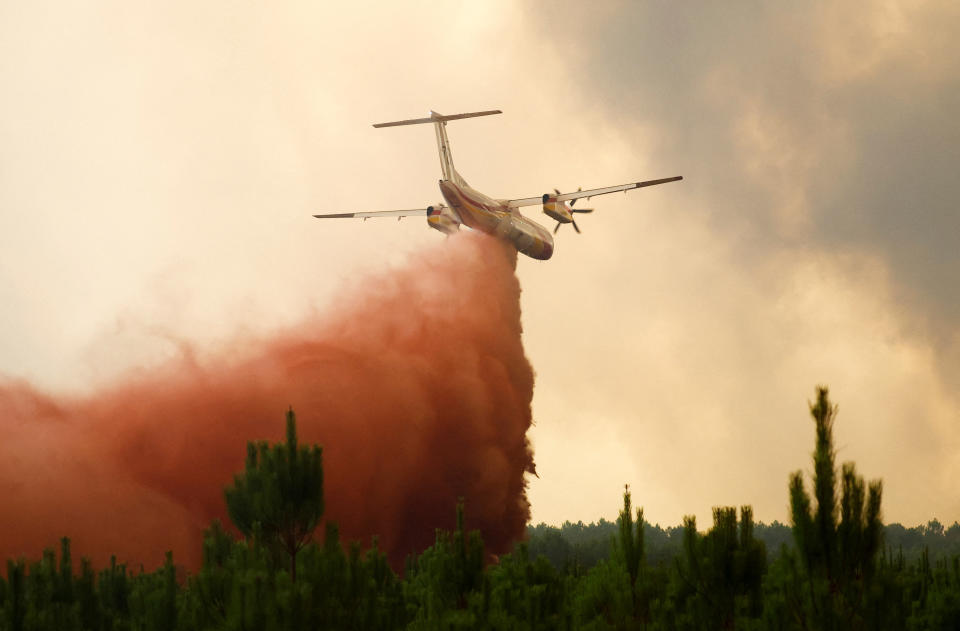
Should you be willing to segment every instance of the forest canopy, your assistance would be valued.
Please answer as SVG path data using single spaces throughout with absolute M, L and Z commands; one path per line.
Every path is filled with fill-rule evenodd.
M 452 531 L 436 530 L 432 546 L 408 558 L 402 572 L 394 572 L 374 538 L 366 550 L 357 542 L 343 542 L 333 521 L 323 522 L 322 449 L 298 444 L 294 411 L 287 411 L 285 443 L 249 443 L 245 468 L 223 492 L 235 532 L 214 521 L 203 537 L 203 565 L 197 573 L 186 573 L 168 552 L 164 565 L 152 572 L 113 561 L 98 570 L 85 558 L 75 565 L 68 537 L 35 560 L 8 559 L 5 578 L 0 578 L 0 630 L 362 629 L 960 629 L 960 523 L 946 528 L 936 520 L 915 528 L 881 523 L 882 483 L 863 481 L 852 462 L 836 467 L 832 430 L 837 414 L 826 388 L 818 388 L 810 409 L 815 431 L 812 477 L 807 481 L 799 470 L 787 477 L 791 525 L 755 523 L 750 506 L 714 508 L 712 526 L 701 532 L 692 516 L 680 526 L 665 528 L 649 524 L 627 488 L 617 522 L 529 526 L 528 541 L 518 542 L 513 552 L 496 558 L 486 552 L 481 532 L 464 528 L 469 498 L 450 508 L 456 524 Z

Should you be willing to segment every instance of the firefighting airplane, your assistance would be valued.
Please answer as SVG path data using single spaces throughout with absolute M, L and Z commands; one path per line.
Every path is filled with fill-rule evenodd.
M 554 194 L 547 193 L 537 197 L 514 199 L 493 199 L 473 189 L 455 169 L 446 132 L 446 121 L 498 114 L 500 109 L 451 115 L 444 115 L 431 111 L 430 117 L 374 124 L 376 128 L 431 123 L 434 124 L 443 178 L 438 182 L 441 192 L 448 205 L 441 203 L 421 209 L 323 214 L 313 215 L 318 218 L 352 218 L 426 216 L 429 226 L 449 235 L 458 231 L 461 225 L 490 234 L 510 243 L 520 252 L 535 259 L 546 260 L 552 257 L 554 249 L 553 237 L 547 229 L 521 214 L 517 209 L 526 206 L 541 205 L 545 214 L 558 222 L 554 231 L 554 235 L 561 225 L 568 223 L 579 233 L 573 214 L 594 212 L 592 208 L 574 208 L 575 200 L 682 180 L 679 176 L 566 193 L 554 189 Z

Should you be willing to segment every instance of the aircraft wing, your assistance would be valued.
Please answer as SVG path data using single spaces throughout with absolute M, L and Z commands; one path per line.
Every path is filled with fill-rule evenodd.
M 644 187 L 682 180 L 682 176 L 676 176 L 674 177 L 632 183 L 560 194 L 556 196 L 556 201 L 560 202 L 565 201 L 585 198 Z M 535 197 L 507 200 L 507 205 L 512 208 L 526 206 L 537 205 L 542 203 L 542 196 Z
M 319 218 L 357 218 L 384 217 L 395 217 L 399 218 L 407 216 L 426 216 L 428 211 L 425 207 L 420 209 L 400 210 L 374 211 L 325 214 L 315 214 L 314 217 Z

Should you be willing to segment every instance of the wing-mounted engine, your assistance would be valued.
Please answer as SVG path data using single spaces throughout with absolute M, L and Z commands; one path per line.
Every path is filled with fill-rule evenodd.
M 550 217 L 558 222 L 554 230 L 554 235 L 562 224 L 568 223 L 572 224 L 577 233 L 581 232 L 573 217 L 573 213 L 589 213 L 593 212 L 593 208 L 572 208 L 577 200 L 575 199 L 569 203 L 562 201 L 557 201 L 557 197 L 561 192 L 555 188 L 555 195 L 545 194 L 542 197 L 543 212 Z
M 461 223 L 460 219 L 449 207 L 441 203 L 427 208 L 427 220 L 430 227 L 438 230 L 447 235 L 451 235 L 459 231 Z
M 560 223 L 571 223 L 573 219 L 569 208 L 565 202 L 558 202 L 555 195 L 545 194 L 542 196 L 543 212 L 550 217 Z

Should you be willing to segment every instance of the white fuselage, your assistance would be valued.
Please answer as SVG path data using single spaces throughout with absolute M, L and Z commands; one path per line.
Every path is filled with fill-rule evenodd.
M 546 260 L 552 256 L 554 244 L 552 236 L 544 227 L 523 216 L 518 210 L 510 208 L 503 202 L 489 197 L 472 188 L 459 178 L 460 184 L 449 180 L 440 180 L 439 187 L 444 198 L 461 223 L 473 229 L 481 231 L 509 242 L 520 252 L 535 259 Z

